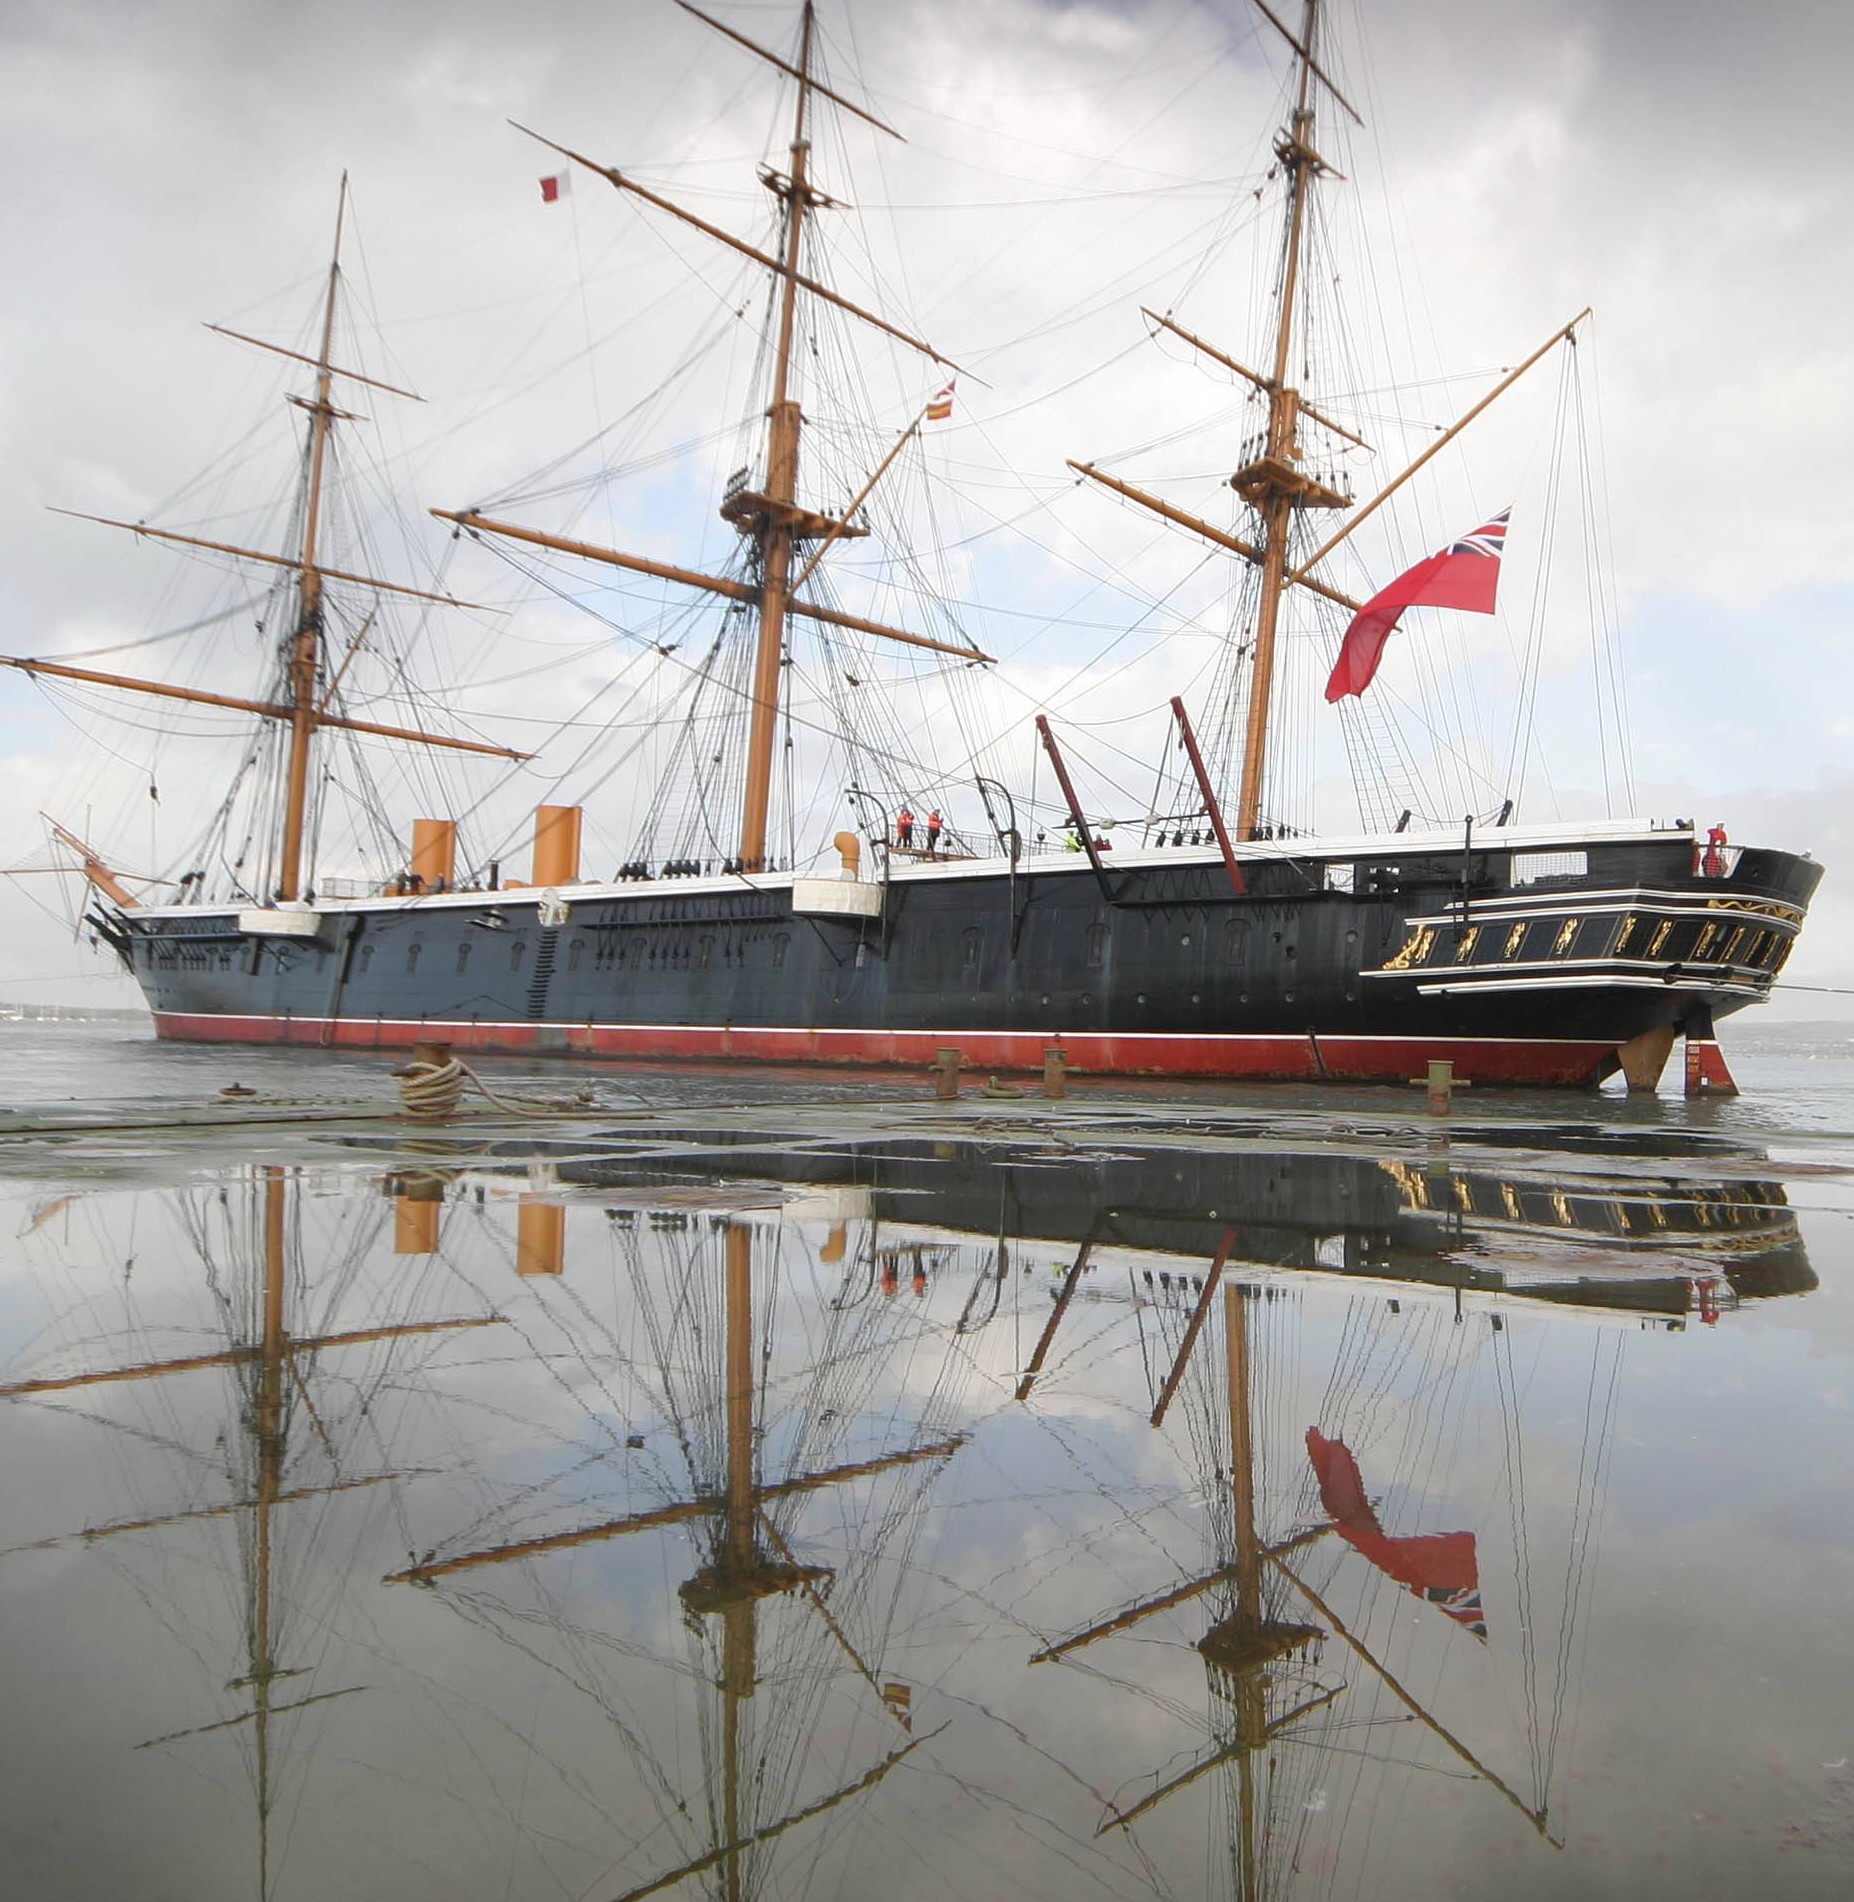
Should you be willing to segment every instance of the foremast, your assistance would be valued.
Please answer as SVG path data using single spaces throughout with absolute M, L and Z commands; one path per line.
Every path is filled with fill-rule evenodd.
M 287 397 L 311 419 L 303 450 L 302 529 L 295 553 L 280 554 L 72 510 L 52 510 L 106 526 L 296 575 L 296 613 L 284 657 L 282 698 L 264 699 L 236 696 L 37 658 L 0 654 L 0 666 L 51 679 L 68 680 L 263 717 L 288 727 L 283 805 L 271 897 L 288 905 L 309 897 L 305 872 L 314 742 L 320 729 L 332 728 L 380 738 L 520 761 L 530 756 L 505 746 L 350 717 L 335 710 L 342 681 L 374 621 L 369 613 L 333 673 L 325 666 L 326 583 L 332 580 L 387 595 L 456 607 L 476 606 L 449 595 L 323 565 L 321 539 L 333 423 L 354 417 L 331 401 L 336 376 L 391 395 L 422 402 L 416 393 L 335 364 L 332 353 L 341 280 L 341 250 L 348 214 L 349 180 L 344 171 L 340 183 L 333 244 L 323 300 L 318 351 L 314 357 L 212 323 L 206 327 L 223 336 L 309 366 L 315 371 L 314 395 Z M 53 833 L 78 854 L 87 881 L 120 909 L 135 903 L 95 853 L 55 823 Z
M 331 400 L 333 372 L 331 357 L 349 180 L 342 174 L 334 237 L 325 296 L 313 399 L 302 403 L 309 415 L 302 535 L 299 554 L 297 615 L 286 672 L 287 698 L 291 710 L 285 783 L 285 803 L 275 892 L 280 903 L 295 903 L 302 894 L 303 853 L 323 639 L 323 581 L 316 559 L 328 443 L 335 412 Z

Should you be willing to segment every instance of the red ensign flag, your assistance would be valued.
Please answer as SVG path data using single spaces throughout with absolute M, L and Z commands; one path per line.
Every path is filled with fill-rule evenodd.
M 1324 1506 L 1341 1538 L 1385 1574 L 1405 1586 L 1485 1643 L 1488 1633 L 1479 1585 L 1475 1534 L 1464 1532 L 1392 1537 L 1385 1534 L 1366 1493 L 1356 1459 L 1346 1445 L 1309 1428 L 1305 1440 Z
M 1468 535 L 1422 561 L 1367 601 L 1350 623 L 1324 693 L 1328 703 L 1363 692 L 1375 675 L 1386 643 L 1406 608 L 1418 606 L 1445 607 L 1480 613 L 1493 613 L 1510 508 L 1498 514 Z
M 570 174 L 564 172 L 559 174 L 544 177 L 539 180 L 542 199 L 546 203 L 556 203 L 569 188 Z

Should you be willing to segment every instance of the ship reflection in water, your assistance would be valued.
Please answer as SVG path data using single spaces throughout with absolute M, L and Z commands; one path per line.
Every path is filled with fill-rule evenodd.
M 23 1894 L 781 1897 L 1476 1894 L 1831 1892 L 1854 1846 L 1843 1684 L 1811 1639 L 1825 1526 L 1846 1522 L 1847 1463 L 1795 1467 L 1848 1345 L 1796 1325 L 1822 1304 L 1778 1170 L 1725 1143 L 1595 1131 L 1547 1149 L 1457 1130 L 1455 1145 L 1078 1118 L 1042 1128 L 1002 1113 L 995 1124 L 780 1141 L 769 1130 L 642 1125 L 553 1146 L 532 1136 L 319 1144 L 285 1160 L 17 1190 L 6 1274 L 8 1772 L 0 1796 Z

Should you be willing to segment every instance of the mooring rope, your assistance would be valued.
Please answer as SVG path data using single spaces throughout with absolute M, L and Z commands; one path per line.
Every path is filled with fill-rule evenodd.
M 453 1055 L 440 1062 L 417 1057 L 393 1073 L 398 1080 L 402 1104 L 407 1114 L 423 1119 L 442 1120 L 458 1112 L 467 1086 L 472 1086 L 495 1107 L 513 1115 L 536 1117 L 584 1115 L 593 1105 L 588 1101 L 566 1105 L 526 1104 L 499 1095 L 471 1068 Z

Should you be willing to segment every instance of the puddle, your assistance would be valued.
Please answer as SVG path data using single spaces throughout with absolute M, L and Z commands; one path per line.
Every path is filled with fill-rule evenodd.
M 113 1178 L 88 1172 L 111 1145 L 11 1154 L 0 1197 L 9 1767 L 0 1801 L 34 1893 L 795 1896 L 1412 1894 L 1446 1880 L 1462 1893 L 1832 1893 L 1854 1872 L 1842 1816 L 1850 1686 L 1842 1658 L 1851 1484 L 1845 1216 L 1797 1209 L 1755 1145 L 1718 1136 L 1653 1145 L 1561 1124 L 1440 1133 L 1415 1121 L 1083 1111 L 962 1122 L 926 1105 L 802 1105 L 561 1130 L 370 1127 L 120 1141 Z

